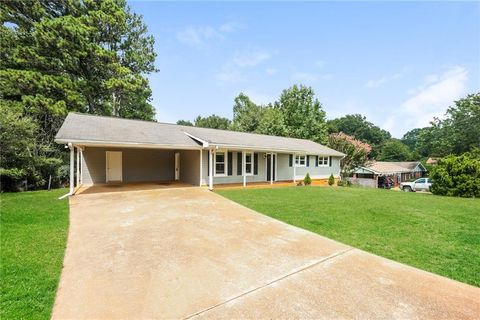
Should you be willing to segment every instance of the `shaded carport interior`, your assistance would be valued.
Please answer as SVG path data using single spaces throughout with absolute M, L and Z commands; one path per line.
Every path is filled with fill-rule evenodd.
M 80 168 L 81 182 L 79 187 L 76 191 L 77 194 L 81 194 L 101 192 L 109 192 L 135 190 L 146 190 L 170 187 L 186 187 L 200 184 L 200 150 L 188 150 L 178 149 L 121 147 L 115 146 L 82 146 L 82 154 Z M 122 181 L 108 181 L 107 176 L 107 152 L 121 152 L 122 170 L 121 168 Z M 175 162 L 176 153 L 179 160 L 179 177 L 175 180 L 176 160 Z

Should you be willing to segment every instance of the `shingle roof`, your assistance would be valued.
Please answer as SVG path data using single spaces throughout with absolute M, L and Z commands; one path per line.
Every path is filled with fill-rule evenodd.
M 365 166 L 365 168 L 380 174 L 393 174 L 397 173 L 410 172 L 414 170 L 421 162 L 389 162 L 377 161 Z
M 75 142 L 87 142 L 102 144 L 113 143 L 117 144 L 124 143 L 160 145 L 176 147 L 201 147 L 202 140 L 213 146 L 232 148 L 236 147 L 240 148 L 270 150 L 290 152 L 300 152 L 330 156 L 343 156 L 344 154 L 312 141 L 304 139 L 298 139 L 232 131 L 176 125 L 172 124 L 137 120 L 133 120 L 114 117 L 97 116 L 77 113 L 69 113 L 57 134 L 55 139 L 58 143 Z

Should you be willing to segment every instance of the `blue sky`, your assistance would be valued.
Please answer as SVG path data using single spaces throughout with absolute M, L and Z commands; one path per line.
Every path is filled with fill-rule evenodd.
M 304 84 L 313 87 L 329 119 L 352 113 L 360 113 L 398 138 L 412 128 L 426 126 L 433 116 L 442 116 L 452 101 L 467 94 L 480 91 L 480 2 L 301 2 L 171 2 L 135 1 L 129 3 L 134 11 L 143 15 L 150 32 L 156 39 L 155 49 L 158 55 L 156 63 L 161 72 L 149 76 L 158 121 L 174 122 L 180 119 L 192 120 L 198 115 L 205 116 L 215 114 L 231 118 L 234 97 L 243 91 L 258 103 L 275 102 L 282 90 L 294 84 Z

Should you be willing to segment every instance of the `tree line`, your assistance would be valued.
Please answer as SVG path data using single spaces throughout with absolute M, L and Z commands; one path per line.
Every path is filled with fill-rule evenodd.
M 447 107 L 444 119 L 434 118 L 428 127 L 414 129 L 409 131 L 400 139 L 393 138 L 389 132 L 377 126 L 359 114 L 351 114 L 330 120 L 326 120 L 326 115 L 312 88 L 301 85 L 295 85 L 282 91 L 278 101 L 264 105 L 255 104 L 245 93 L 241 93 L 234 99 L 232 120 L 214 114 L 206 117 L 199 116 L 192 121 L 180 120 L 176 124 L 220 129 L 309 139 L 319 143 L 328 144 L 329 136 L 335 133 L 342 133 L 361 142 L 369 145 L 367 158 L 371 160 L 388 161 L 404 161 L 425 160 L 429 157 L 441 157 L 451 154 L 458 155 L 472 150 L 476 147 L 480 147 L 480 93 L 470 94 L 464 98 L 454 101 L 454 106 Z
M 141 16 L 131 11 L 124 0 L 80 1 L 29 0 L 25 1 L 3 1 L 0 13 L 1 24 L 0 32 L 0 136 L 1 164 L 0 168 L 1 190 L 44 188 L 49 183 L 59 185 L 67 180 L 66 153 L 54 141 L 54 137 L 68 112 L 74 111 L 99 115 L 112 115 L 127 118 L 155 120 L 155 109 L 150 103 L 152 93 L 146 75 L 156 71 L 154 64 L 156 55 L 153 49 L 154 38 L 147 34 L 147 28 Z

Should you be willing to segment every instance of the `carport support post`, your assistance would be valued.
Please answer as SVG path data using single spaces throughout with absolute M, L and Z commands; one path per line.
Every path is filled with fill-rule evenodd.
M 203 170 L 203 151 L 202 149 L 198 151 L 200 151 L 200 173 L 199 177 L 200 181 L 199 182 L 199 186 L 202 186 Z
M 213 156 L 213 151 L 211 148 L 209 151 L 209 190 L 213 190 Z
M 243 182 L 243 187 L 247 186 L 246 185 L 246 154 L 244 150 L 242 152 L 242 166 Z
M 292 160 L 293 164 L 293 182 L 296 183 L 296 154 L 293 154 L 293 162 Z
M 274 157 L 273 153 L 271 153 L 270 162 L 270 183 L 272 186 L 273 182 L 273 178 L 274 168 L 274 164 L 273 157 Z
M 68 146 L 70 150 L 70 171 L 69 190 L 69 194 L 72 195 L 74 191 L 74 182 L 75 184 L 74 177 L 74 148 L 70 142 L 68 145 Z
M 80 150 L 80 185 L 83 185 L 83 146 Z
M 79 186 L 80 182 L 80 150 L 77 146 L 76 159 L 76 185 Z

